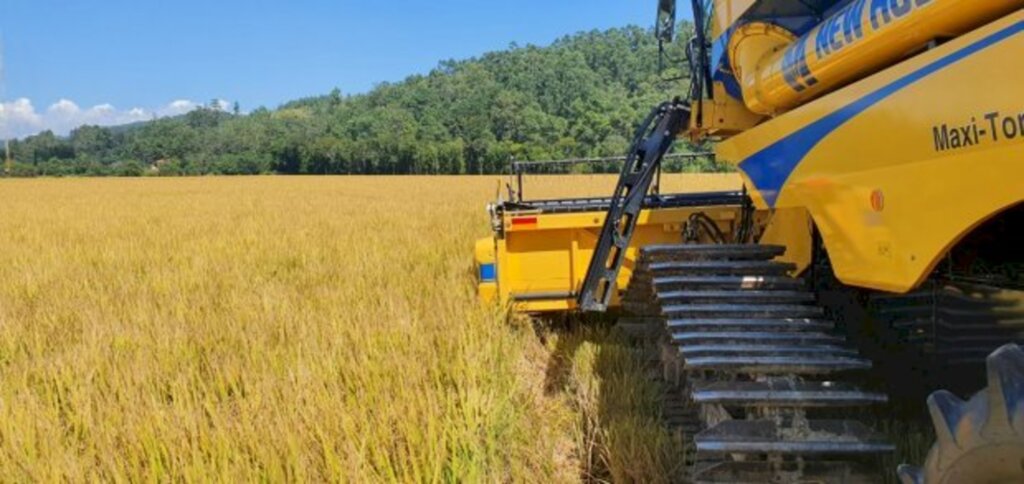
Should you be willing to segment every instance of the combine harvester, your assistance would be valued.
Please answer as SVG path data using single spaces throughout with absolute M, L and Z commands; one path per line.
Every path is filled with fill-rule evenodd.
M 871 408 L 899 399 L 906 384 L 949 386 L 953 375 L 967 375 L 972 390 L 989 385 L 967 402 L 943 390 L 927 399 L 938 440 L 923 467 L 900 467 L 903 482 L 1024 482 L 1024 354 L 1019 346 L 1024 330 L 1024 0 L 693 0 L 696 35 L 688 44 L 690 95 L 661 105 L 641 125 L 612 198 L 498 202 L 490 208 L 494 236 L 476 243 L 480 296 L 526 313 L 619 311 L 658 325 L 664 370 L 693 414 L 695 460 L 688 477 L 697 482 L 875 482 L 880 476 L 859 465 L 895 448 L 872 430 Z M 743 192 L 663 195 L 652 189 L 662 160 L 678 137 L 697 143 L 712 139 L 718 160 L 737 166 L 746 186 Z M 658 37 L 665 43 L 674 39 L 675 1 L 659 1 Z M 864 389 L 857 383 L 880 380 L 882 389 Z

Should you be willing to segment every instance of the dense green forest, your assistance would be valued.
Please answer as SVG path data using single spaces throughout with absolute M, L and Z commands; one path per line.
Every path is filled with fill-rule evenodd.
M 238 108 L 226 112 L 216 103 L 181 116 L 115 128 L 84 126 L 61 138 L 47 131 L 12 143 L 16 176 L 106 175 L 299 174 L 464 174 L 500 173 L 508 169 L 509 159 L 540 160 L 624 154 L 635 127 L 654 105 L 685 91 L 684 81 L 662 81 L 679 75 L 684 52 L 677 44 L 666 52 L 667 71 L 659 73 L 658 46 L 650 29 L 628 27 L 610 30 L 586 32 L 565 37 L 546 47 L 512 45 L 506 50 L 463 61 L 443 61 L 427 75 L 414 75 L 399 83 L 380 85 L 367 94 L 343 95 L 338 89 L 326 95 L 292 101 L 273 110 L 260 108 L 244 115 Z M 682 25 L 684 37 L 691 27 Z

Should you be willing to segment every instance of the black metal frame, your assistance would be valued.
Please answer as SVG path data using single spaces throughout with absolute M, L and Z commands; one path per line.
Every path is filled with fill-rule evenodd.
M 637 224 L 637 219 L 662 160 L 673 144 L 677 134 L 689 123 L 690 107 L 677 99 L 655 109 L 642 124 L 635 137 L 615 191 L 583 284 L 578 295 L 577 303 L 583 311 L 606 311 L 628 247 Z
M 611 198 L 578 198 L 543 200 L 534 200 L 522 202 L 506 202 L 495 207 L 497 214 L 521 212 L 531 212 L 543 214 L 595 212 L 607 212 L 611 205 Z M 660 209 L 692 207 L 725 206 L 729 205 L 738 206 L 744 205 L 750 198 L 742 191 L 719 191 L 676 194 L 648 195 L 643 204 L 644 209 Z
M 694 111 L 697 127 L 701 127 L 703 116 L 703 99 L 713 99 L 713 80 L 710 65 L 710 61 L 708 49 L 710 45 L 707 38 L 708 21 L 702 0 L 692 0 L 691 6 L 693 11 L 695 29 L 695 35 L 687 47 L 687 56 L 689 63 L 691 80 L 689 98 L 691 102 L 696 104 Z

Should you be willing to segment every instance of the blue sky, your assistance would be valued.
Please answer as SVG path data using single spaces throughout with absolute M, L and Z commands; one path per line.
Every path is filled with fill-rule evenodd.
M 177 113 L 215 98 L 240 103 L 244 111 L 260 106 L 272 107 L 295 98 L 326 93 L 336 86 L 346 93 L 363 93 L 381 81 L 399 81 L 409 74 L 426 72 L 443 59 L 460 59 L 507 47 L 511 42 L 545 44 L 567 33 L 633 24 L 652 25 L 657 0 L 520 0 L 493 2 L 475 0 L 395 1 L 377 0 L 0 0 L 0 31 L 4 44 L 2 99 L 8 134 L 22 135 L 47 127 L 63 132 L 81 121 L 108 124 Z

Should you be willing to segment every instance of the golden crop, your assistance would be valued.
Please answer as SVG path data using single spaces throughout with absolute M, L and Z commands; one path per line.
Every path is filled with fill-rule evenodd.
M 134 481 L 569 481 L 592 475 L 648 477 L 671 462 L 652 405 L 655 397 L 634 357 L 598 330 L 559 335 L 511 320 L 497 308 L 483 308 L 475 300 L 472 241 L 489 234 L 484 205 L 495 196 L 496 177 L 292 178 L 253 178 L 0 180 L 0 476 L 13 481 L 103 480 Z M 614 176 L 531 179 L 531 197 L 605 193 L 614 183 Z M 733 176 L 669 178 L 671 188 L 734 188 Z M 599 405 L 623 407 L 613 417 L 596 410 Z M 551 369 L 567 367 L 566 378 L 551 380 Z

